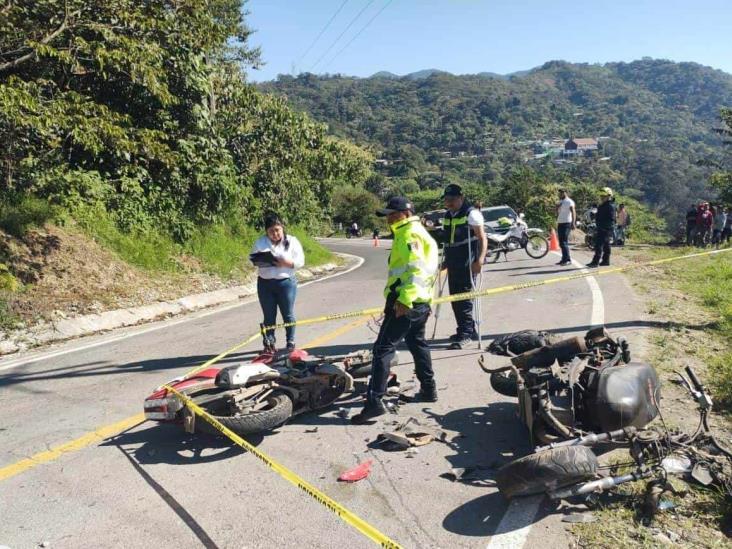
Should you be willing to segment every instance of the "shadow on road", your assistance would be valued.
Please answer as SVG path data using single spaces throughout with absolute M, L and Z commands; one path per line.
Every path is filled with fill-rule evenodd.
M 125 432 L 109 439 L 101 445 L 106 446 L 116 446 L 133 455 L 137 463 L 144 465 L 158 464 L 162 463 L 172 465 L 191 465 L 214 462 L 231 458 L 247 452 L 243 449 L 224 437 L 218 437 L 202 433 L 193 435 L 185 432 L 179 425 L 150 424 L 146 429 Z M 259 445 L 264 437 L 260 435 L 253 435 L 245 438 L 249 443 L 255 446 Z
M 91 377 L 139 372 L 149 372 L 173 370 L 181 368 L 192 368 L 202 364 L 217 355 L 193 355 L 182 357 L 170 357 L 120 364 L 98 361 L 56 368 L 26 372 L 22 370 L 0 375 L 0 387 L 26 383 L 58 379 Z M 217 362 L 217 365 L 226 365 L 251 359 L 258 355 L 258 350 L 232 354 Z

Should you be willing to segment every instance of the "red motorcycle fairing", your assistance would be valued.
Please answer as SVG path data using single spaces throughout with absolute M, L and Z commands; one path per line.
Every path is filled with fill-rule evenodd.
M 170 393 L 165 386 L 161 386 L 144 400 L 144 411 L 146 419 L 164 422 L 180 420 L 177 416 L 183 405 L 180 400 Z M 176 378 L 165 384 L 185 394 L 215 387 L 215 381 L 222 368 L 218 367 L 210 367 L 190 377 Z M 305 350 L 297 349 L 282 359 L 288 359 L 293 362 L 299 362 L 307 359 L 311 356 Z M 271 365 L 275 361 L 276 355 L 272 353 L 264 353 L 251 360 L 252 365 L 256 363 Z

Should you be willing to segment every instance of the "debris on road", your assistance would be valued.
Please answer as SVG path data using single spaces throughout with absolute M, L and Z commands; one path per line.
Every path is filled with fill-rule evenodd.
M 316 433 L 318 432 L 318 428 L 316 425 L 315 427 L 307 429 L 305 429 L 304 433 Z
M 355 467 L 342 473 L 338 478 L 339 481 L 348 482 L 356 482 L 363 479 L 368 477 L 371 471 L 371 467 L 373 463 L 373 460 L 368 460 Z

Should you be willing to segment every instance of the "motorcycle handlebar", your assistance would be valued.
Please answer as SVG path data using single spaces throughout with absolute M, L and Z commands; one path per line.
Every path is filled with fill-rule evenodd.
M 703 387 L 700 381 L 693 370 L 690 366 L 685 366 L 685 370 L 696 390 L 703 393 Z

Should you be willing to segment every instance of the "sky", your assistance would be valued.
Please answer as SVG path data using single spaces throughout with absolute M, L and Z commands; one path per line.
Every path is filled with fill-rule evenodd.
M 272 80 L 279 74 L 318 73 L 337 73 L 366 77 L 383 70 L 401 75 L 424 69 L 439 69 L 458 74 L 489 72 L 504 74 L 536 67 L 547 61 L 560 59 L 572 62 L 602 63 L 612 61 L 630 61 L 646 57 L 696 62 L 732 73 L 732 0 L 618 0 L 602 2 L 546 0 L 248 0 L 245 5 L 248 24 L 256 31 L 249 43 L 261 47 L 265 66 L 260 70 L 249 70 L 249 79 L 256 81 Z

